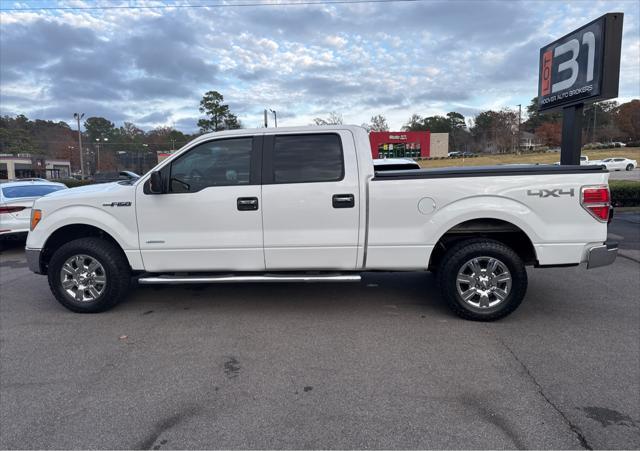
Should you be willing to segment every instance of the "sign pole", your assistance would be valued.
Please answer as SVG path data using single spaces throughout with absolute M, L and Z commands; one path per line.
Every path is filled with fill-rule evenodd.
M 579 165 L 580 161 L 582 142 L 582 130 L 583 110 L 584 104 L 580 104 L 569 106 L 563 108 L 562 136 L 561 149 L 561 165 Z

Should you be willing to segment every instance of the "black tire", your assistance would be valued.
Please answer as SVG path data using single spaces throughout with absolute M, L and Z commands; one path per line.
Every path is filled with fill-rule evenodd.
M 130 287 L 131 271 L 127 259 L 120 249 L 110 242 L 104 239 L 91 237 L 74 240 L 63 245 L 57 249 L 50 260 L 47 273 L 50 289 L 58 301 L 69 310 L 79 313 L 97 313 L 111 309 L 125 297 Z M 103 266 L 106 282 L 100 295 L 91 301 L 79 301 L 71 298 L 62 286 L 61 270 L 66 261 L 76 255 L 86 255 L 97 261 Z
M 628 171 L 632 171 L 634 168 L 633 164 L 629 164 L 626 166 L 626 170 Z
M 480 321 L 492 321 L 505 317 L 514 311 L 520 304 L 525 296 L 528 282 L 526 270 L 521 258 L 509 247 L 499 241 L 488 239 L 480 238 L 466 240 L 456 244 L 445 254 L 441 262 L 437 277 L 438 283 L 442 296 L 454 313 L 465 319 Z M 509 271 L 511 285 L 506 297 L 500 301 L 493 294 L 496 305 L 490 306 L 482 306 L 482 301 L 478 301 L 479 306 L 472 305 L 476 295 L 469 302 L 465 302 L 458 290 L 458 273 L 468 262 L 477 257 L 489 257 L 497 260 Z M 470 289 L 470 285 L 465 285 Z

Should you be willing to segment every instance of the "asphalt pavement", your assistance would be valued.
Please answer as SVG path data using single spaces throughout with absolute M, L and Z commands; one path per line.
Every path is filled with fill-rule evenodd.
M 0 448 L 131 448 L 148 449 L 205 448 L 619 448 L 640 449 L 640 263 L 623 255 L 611 266 L 587 271 L 584 267 L 529 270 L 529 291 L 523 304 L 513 315 L 494 323 L 469 322 L 454 317 L 439 298 L 433 276 L 426 274 L 367 273 L 362 284 L 295 284 L 140 287 L 113 311 L 95 315 L 74 314 L 61 307 L 50 294 L 45 277 L 29 273 L 21 247 L 14 245 L 0 254 Z M 638 247 L 638 225 L 633 225 L 634 215 L 617 215 L 610 232 L 622 237 L 623 248 Z
M 632 171 L 612 171 L 610 174 L 610 180 L 633 180 L 640 181 L 640 168 L 637 168 Z

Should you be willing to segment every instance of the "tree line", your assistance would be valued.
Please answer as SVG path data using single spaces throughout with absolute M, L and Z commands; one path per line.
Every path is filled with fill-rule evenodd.
M 84 121 L 82 134 L 85 164 L 87 173 L 127 168 L 143 172 L 156 162 L 156 151 L 167 152 L 176 149 L 203 133 L 244 127 L 238 117 L 224 101 L 223 95 L 216 91 L 207 91 L 200 102 L 199 110 L 205 117 L 198 120 L 199 133 L 187 134 L 169 126 L 157 127 L 147 132 L 129 121 L 118 127 L 105 117 L 88 116 Z M 405 131 L 430 131 L 434 133 L 449 133 L 449 150 L 481 152 L 508 152 L 530 150 L 518 144 L 518 134 L 528 133 L 534 137 L 526 142 L 535 144 L 535 148 L 560 146 L 562 119 L 560 113 L 540 114 L 537 110 L 537 97 L 524 110 L 522 119 L 515 109 L 505 108 L 498 111 L 491 110 L 483 111 L 471 118 L 454 111 L 445 114 L 424 117 L 413 113 L 401 129 Z M 77 130 L 64 121 L 32 120 L 23 115 L 0 117 L 0 153 L 29 154 L 70 160 L 74 170 L 79 169 L 79 159 Z M 585 106 L 583 122 L 583 142 L 631 142 L 640 140 L 640 99 L 620 104 L 611 100 Z M 384 114 L 377 114 L 367 123 L 361 125 L 369 131 L 389 131 L 389 126 Z M 332 112 L 326 117 L 318 117 L 312 122 L 316 125 L 343 124 L 341 113 Z

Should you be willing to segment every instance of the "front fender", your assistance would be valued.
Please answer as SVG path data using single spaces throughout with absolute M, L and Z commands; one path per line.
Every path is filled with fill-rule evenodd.
M 65 226 L 79 224 L 93 226 L 111 235 L 124 251 L 138 249 L 138 236 L 134 209 L 125 212 L 114 210 L 114 215 L 93 206 L 78 205 L 66 206 L 49 213 L 45 209 L 42 219 L 33 231 L 29 233 L 25 247 L 33 249 L 42 249 L 50 236 L 57 230 Z

